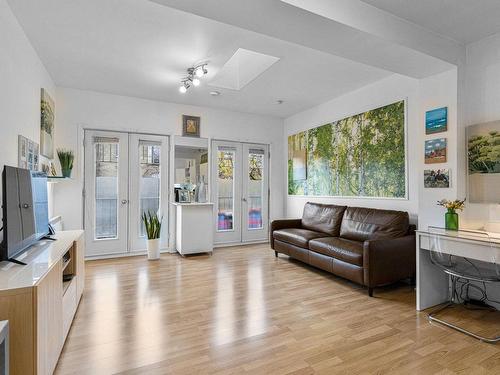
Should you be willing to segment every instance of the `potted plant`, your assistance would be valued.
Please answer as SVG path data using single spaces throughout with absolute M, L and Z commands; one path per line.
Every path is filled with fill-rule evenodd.
M 71 175 L 74 159 L 74 155 L 73 151 L 64 149 L 57 149 L 57 153 L 61 167 L 63 177 L 69 178 Z
M 459 230 L 459 219 L 457 211 L 458 210 L 462 211 L 465 206 L 465 200 L 458 200 L 450 201 L 443 199 L 437 203 L 437 204 L 446 208 L 448 210 L 445 214 L 445 228 L 451 230 Z
M 144 212 L 142 216 L 142 220 L 144 224 L 146 232 L 147 238 L 147 244 L 148 260 L 154 260 L 159 259 L 160 255 L 160 237 L 162 222 L 162 217 L 159 217 L 156 213 L 148 212 L 149 213 Z

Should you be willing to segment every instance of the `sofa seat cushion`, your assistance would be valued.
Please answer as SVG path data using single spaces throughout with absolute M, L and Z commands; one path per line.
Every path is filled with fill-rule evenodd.
M 293 244 L 300 247 L 307 248 L 310 240 L 327 236 L 327 234 L 313 231 L 305 229 L 295 228 L 289 228 L 285 229 L 277 230 L 273 232 L 273 238 L 287 243 Z
M 309 243 L 309 250 L 332 257 L 354 265 L 363 266 L 363 243 L 361 242 L 332 237 L 325 238 L 321 238 L 312 240 Z

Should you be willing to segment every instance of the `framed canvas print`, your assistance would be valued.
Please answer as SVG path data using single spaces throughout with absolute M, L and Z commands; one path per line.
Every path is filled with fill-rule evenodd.
M 407 197 L 407 178 L 405 132 L 406 127 L 405 110 L 405 100 L 393 103 L 302 131 L 288 136 L 287 172 L 288 178 L 288 195 L 355 197 L 394 198 L 398 199 Z M 386 152 L 389 144 L 392 152 Z
M 439 138 L 425 141 L 425 164 L 429 164 L 444 163 L 447 161 L 447 142 L 446 138 Z
M 450 188 L 450 173 L 449 169 L 438 169 L 436 170 L 431 169 L 427 170 L 424 170 L 424 188 Z
M 183 121 L 183 136 L 198 137 L 200 137 L 200 117 L 194 116 L 183 115 L 182 119 Z
M 46 90 L 42 88 L 41 91 L 41 106 L 40 151 L 41 154 L 49 159 L 54 159 L 54 134 L 55 106 L 54 102 Z
M 447 131 L 447 107 L 444 107 L 432 110 L 426 112 L 425 119 L 425 126 L 427 135 L 432 134 L 439 133 Z
M 21 168 L 37 171 L 39 168 L 39 145 L 35 142 L 21 135 L 18 135 L 18 167 Z
M 496 204 L 500 203 L 500 121 L 491 122 L 473 125 L 467 128 L 468 168 L 468 185 L 469 201 L 473 203 L 491 203 Z

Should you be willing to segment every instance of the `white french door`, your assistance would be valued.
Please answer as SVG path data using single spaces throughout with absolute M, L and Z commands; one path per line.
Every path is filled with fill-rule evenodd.
M 123 132 L 85 130 L 85 216 L 86 256 L 110 256 L 144 251 L 146 247 L 146 239 L 141 217 L 143 212 L 151 212 L 164 214 L 161 239 L 163 249 L 168 246 L 168 137 L 143 134 L 131 134 Z
M 224 141 L 212 141 L 212 148 L 212 198 L 215 205 L 215 244 L 226 244 L 259 241 L 267 240 L 268 236 L 269 216 L 268 208 L 269 204 L 269 185 L 268 181 L 269 169 L 269 154 L 267 145 Z

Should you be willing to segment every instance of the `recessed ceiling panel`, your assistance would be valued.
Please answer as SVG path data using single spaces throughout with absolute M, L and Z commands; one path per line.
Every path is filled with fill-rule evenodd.
M 277 57 L 268 55 L 245 49 L 239 48 L 229 60 L 224 65 L 214 77 L 209 84 L 213 86 L 235 90 L 240 90 L 268 69 L 280 59 Z

